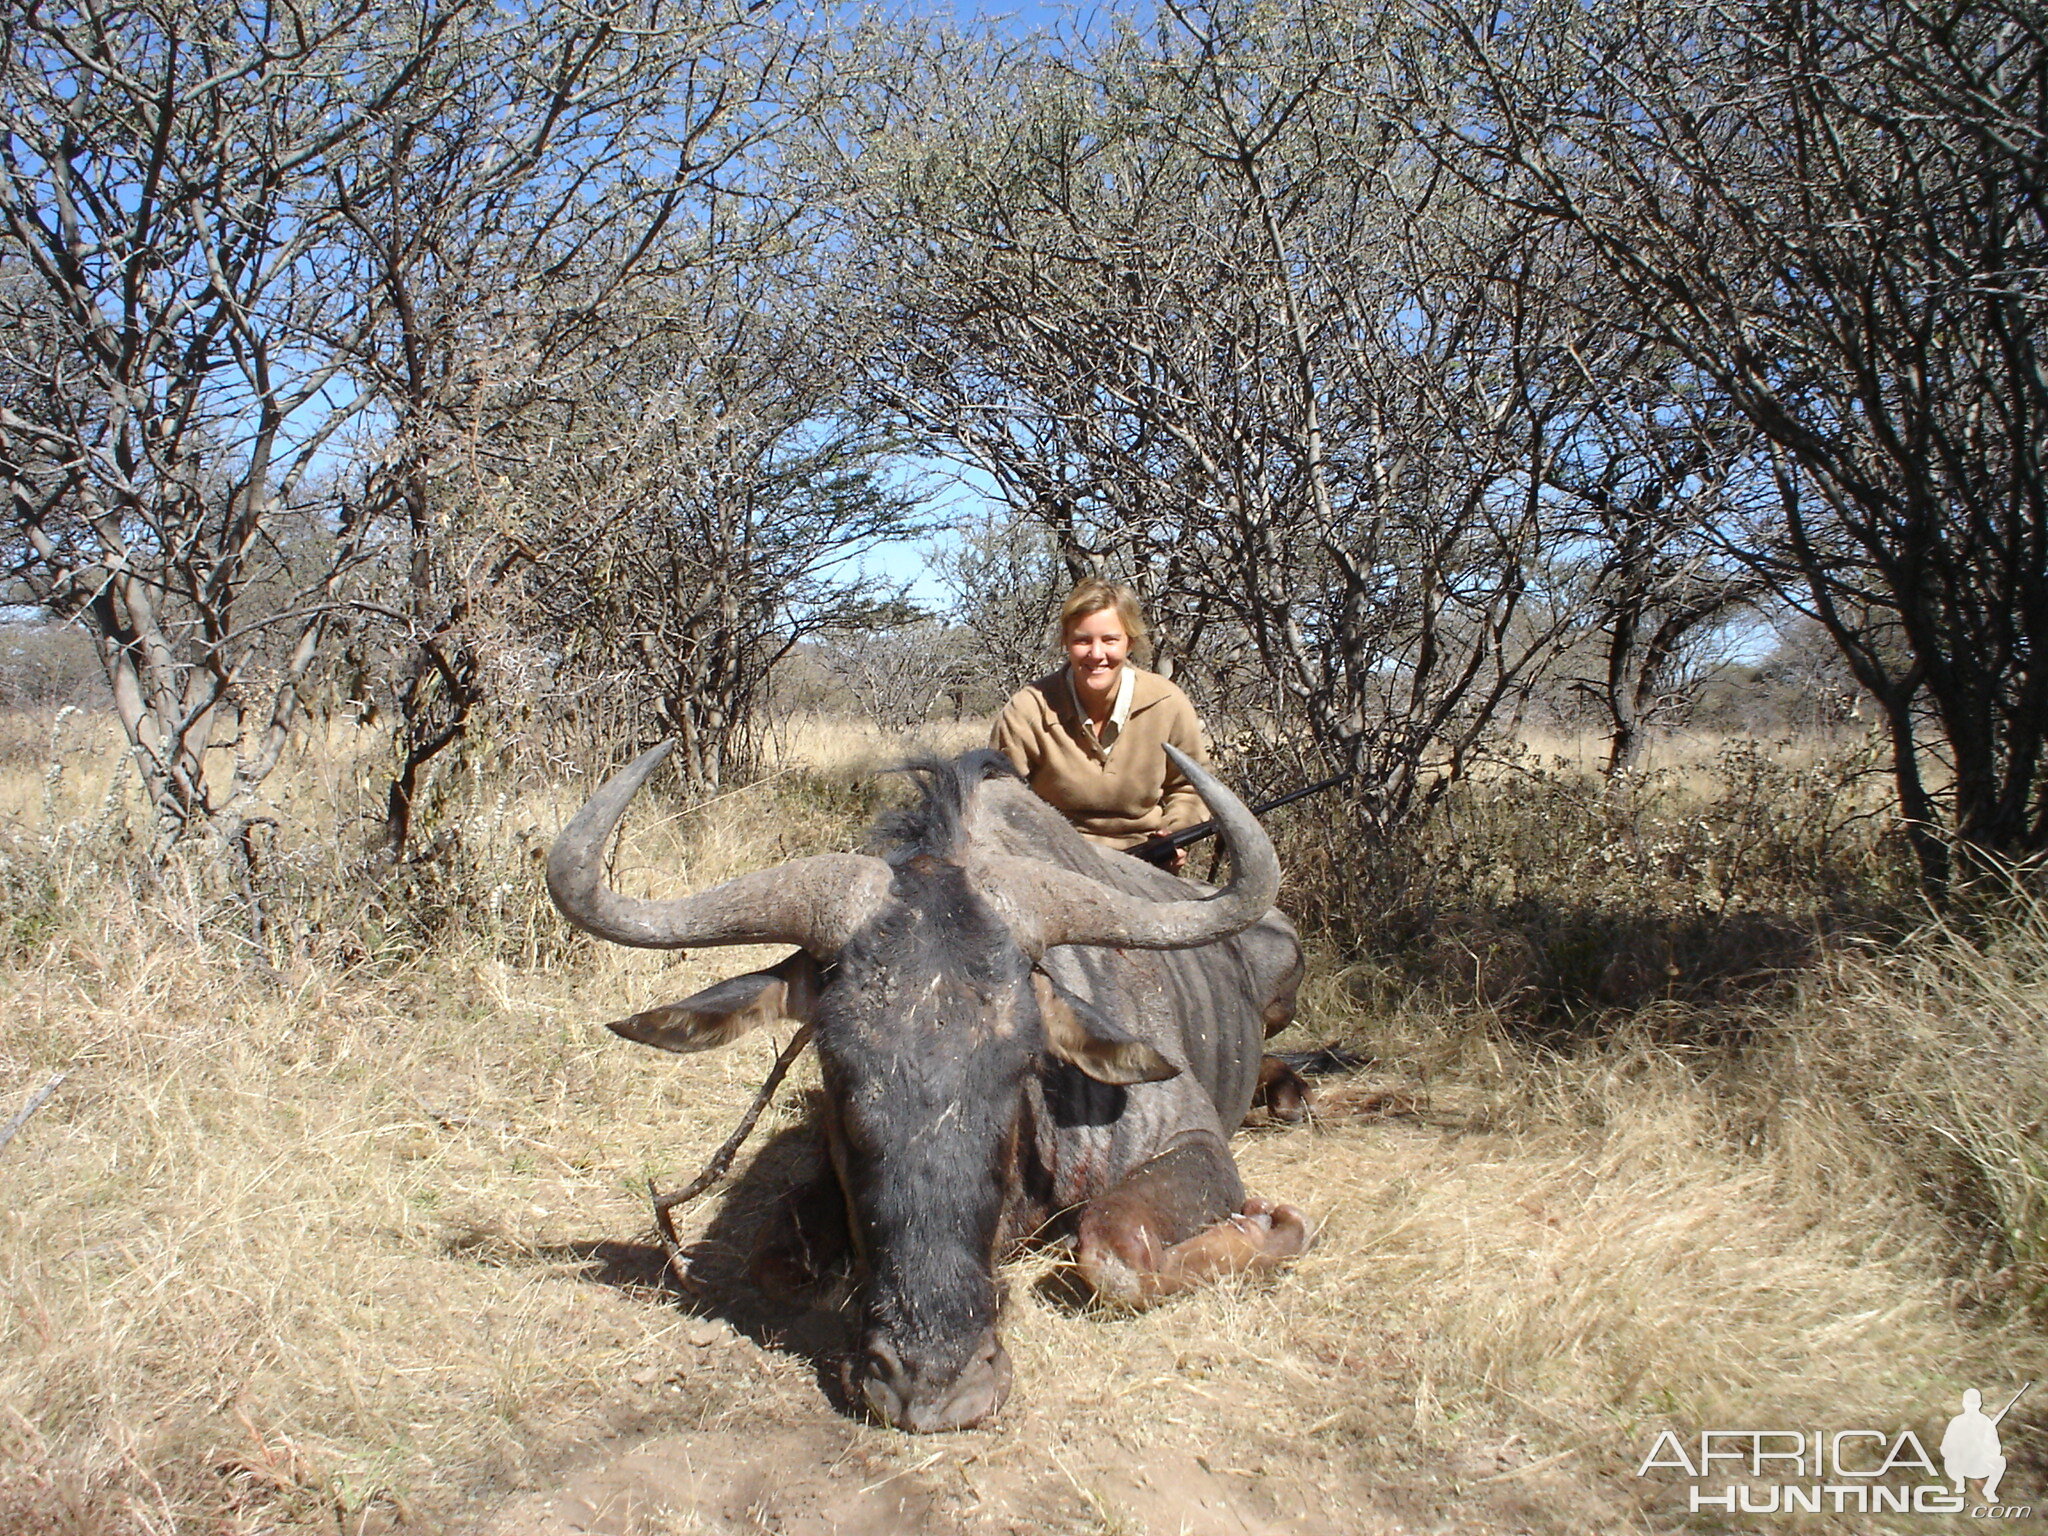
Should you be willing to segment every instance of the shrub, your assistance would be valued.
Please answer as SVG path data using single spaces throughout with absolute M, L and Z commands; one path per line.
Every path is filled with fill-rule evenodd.
M 1619 1013 L 1680 1001 L 1736 1005 L 1810 961 L 1818 937 L 1900 926 L 1899 913 L 1917 910 L 1909 862 L 1888 810 L 1888 790 L 1871 743 L 1824 752 L 1738 740 L 1720 744 L 1706 764 L 1608 780 L 1564 760 L 1510 747 L 1450 792 L 1429 818 L 1383 837 L 1371 833 L 1355 810 L 1309 801 L 1274 820 L 1289 878 L 1285 901 L 1310 930 L 1352 958 L 1397 962 L 1409 982 L 1504 1010 L 1510 1018 L 1548 1030 L 1586 1028 Z

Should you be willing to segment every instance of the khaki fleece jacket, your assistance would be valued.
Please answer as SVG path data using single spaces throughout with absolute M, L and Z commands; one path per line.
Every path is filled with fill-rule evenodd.
M 1064 667 L 1016 692 L 997 720 L 990 745 L 1007 756 L 1037 794 L 1062 812 L 1085 837 L 1120 850 L 1144 841 L 1153 830 L 1177 830 L 1208 819 L 1200 798 L 1161 750 L 1169 742 L 1206 767 L 1210 761 L 1205 736 L 1191 701 L 1170 680 L 1132 666 L 1133 690 L 1128 719 L 1105 754 L 1077 704 Z

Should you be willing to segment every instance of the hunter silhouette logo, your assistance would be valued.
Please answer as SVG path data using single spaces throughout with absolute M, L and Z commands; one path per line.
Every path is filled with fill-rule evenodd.
M 1996 1426 L 2034 1383 L 2027 1382 L 1996 1416 L 1986 1416 L 1981 1409 L 1982 1395 L 1975 1387 L 1964 1391 L 1961 1412 L 1951 1420 L 1940 1443 L 1944 1469 L 1959 1494 L 1964 1492 L 1967 1479 L 1982 1479 L 1984 1504 L 1995 1504 L 1997 1488 L 2007 1465 Z
M 2021 1386 L 1995 1415 L 1983 1411 L 1983 1394 L 1973 1386 L 1961 1395 L 1961 1411 L 1949 1419 L 1939 1444 L 1940 1468 L 1912 1428 L 1781 1429 L 1705 1429 L 1689 1440 L 1670 1428 L 1659 1433 L 1638 1469 L 1639 1477 L 1667 1470 L 1688 1478 L 1687 1512 L 1717 1509 L 1726 1513 L 1880 1513 L 1965 1514 L 1978 1519 L 2026 1519 L 2031 1507 L 1996 1503 L 2008 1463 L 1998 1427 L 2035 1383 Z M 1982 1502 L 1970 1503 L 1967 1484 L 1981 1483 Z

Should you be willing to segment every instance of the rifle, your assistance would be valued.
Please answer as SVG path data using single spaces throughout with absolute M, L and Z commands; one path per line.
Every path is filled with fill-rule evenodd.
M 2030 1381 L 2023 1386 L 1997 1415 L 1993 1416 L 1991 1422 L 1995 1425 L 2001 1421 L 2009 1413 L 2019 1400 L 2034 1383 Z
M 1164 837 L 1151 838 L 1126 850 L 1131 855 L 1163 868 L 1168 866 L 1174 854 L 1194 843 L 1216 835 L 1219 823 L 1212 819 L 1174 832 Z M 1348 782 L 1353 775 L 1341 774 L 1289 792 L 1249 808 L 1254 816 L 1261 816 L 1271 811 Z

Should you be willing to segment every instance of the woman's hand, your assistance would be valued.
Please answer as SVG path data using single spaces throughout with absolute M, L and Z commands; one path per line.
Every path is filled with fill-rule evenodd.
M 1148 861 L 1172 874 L 1183 875 L 1187 861 L 1187 852 L 1184 847 L 1174 849 L 1163 859 L 1148 857 Z M 1162 842 L 1171 835 L 1166 829 L 1158 829 L 1148 834 L 1149 840 L 1154 843 Z

